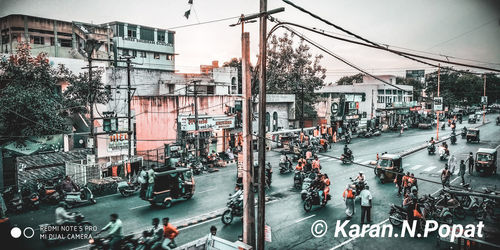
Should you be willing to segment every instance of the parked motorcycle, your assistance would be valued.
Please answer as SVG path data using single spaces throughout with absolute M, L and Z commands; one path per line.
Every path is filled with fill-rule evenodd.
M 32 191 L 31 189 L 26 186 L 24 186 L 21 191 L 21 193 L 23 201 L 24 206 L 29 209 L 38 210 L 39 208 L 40 202 L 39 197 L 37 193 Z
M 452 133 L 452 134 L 450 138 L 451 143 L 452 145 L 456 144 L 457 140 L 455 133 Z
M 348 132 L 345 136 L 345 144 L 350 144 L 351 140 L 351 137 L 349 133 Z
M 301 188 L 304 177 L 303 173 L 300 171 L 295 171 L 294 176 L 294 187 L 295 189 L 299 189 Z
M 52 204 L 57 204 L 62 198 L 62 197 L 58 191 L 57 192 L 56 186 L 50 186 L 40 180 L 37 180 L 37 187 L 38 195 L 41 201 L 46 202 Z
M 239 217 L 243 216 L 243 208 L 241 203 L 238 199 L 238 197 L 231 198 L 230 196 L 228 203 L 227 201 L 227 208 L 223 213 L 221 218 L 222 222 L 226 225 L 231 224 L 232 221 L 234 216 L 238 216 Z M 228 195 L 231 196 L 231 194 Z
M 88 187 L 86 184 L 83 188 L 79 188 L 79 190 L 75 192 L 63 192 L 64 194 L 64 199 L 63 199 L 66 204 L 66 208 L 70 208 L 91 204 L 96 204 L 96 200 L 92 192 Z
M 136 180 L 132 182 L 122 181 L 117 184 L 117 190 L 123 197 L 127 197 L 131 195 L 137 191 L 140 190 L 140 185 L 137 180 Z
M 286 162 L 280 162 L 279 164 L 280 170 L 280 174 L 283 174 L 291 172 L 294 170 L 291 163 L 288 161 Z
M 361 181 L 355 180 L 351 177 L 348 179 L 350 179 L 352 183 L 355 187 L 355 191 L 354 189 L 353 194 L 356 196 L 360 194 L 363 189 L 364 191 L 364 189 L 366 185 L 366 181 Z
M 23 201 L 22 196 L 20 190 L 13 186 L 8 186 L 3 192 L 3 196 L 5 204 L 6 202 L 7 211 L 11 212 L 20 213 L 23 209 Z
M 308 212 L 311 210 L 313 205 L 319 205 L 323 207 L 326 206 L 327 202 L 331 199 L 331 196 L 328 194 L 326 198 L 326 202 L 322 202 L 322 198 L 323 194 L 322 193 L 320 197 L 320 191 L 323 191 L 315 188 L 309 188 L 309 191 L 305 199 L 304 204 L 303 206 L 305 211 Z

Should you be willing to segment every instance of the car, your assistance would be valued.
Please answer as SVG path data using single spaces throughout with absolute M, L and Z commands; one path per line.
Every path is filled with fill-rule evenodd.
M 476 123 L 477 119 L 475 115 L 473 114 L 471 115 L 469 115 L 468 119 L 468 123 Z

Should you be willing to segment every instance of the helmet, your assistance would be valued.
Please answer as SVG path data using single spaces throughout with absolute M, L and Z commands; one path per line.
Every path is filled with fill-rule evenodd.
M 66 203 L 63 201 L 62 201 L 58 203 L 57 207 L 66 207 Z
M 359 171 L 360 176 L 361 175 L 364 174 L 363 171 Z

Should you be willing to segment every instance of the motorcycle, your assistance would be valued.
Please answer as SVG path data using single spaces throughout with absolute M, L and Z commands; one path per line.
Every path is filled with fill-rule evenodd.
M 456 144 L 457 139 L 455 134 L 453 133 L 450 138 L 451 143 L 452 145 Z
M 361 181 L 355 180 L 351 177 L 349 178 L 351 181 L 353 186 L 354 184 L 355 188 L 355 189 L 353 193 L 356 196 L 360 194 L 363 189 L 364 191 L 364 189 L 366 185 L 366 181 Z
M 426 214 L 427 219 L 431 219 L 435 220 L 439 223 L 444 223 L 449 225 L 453 224 L 453 216 L 452 212 L 450 208 L 446 206 L 446 197 L 444 196 L 438 198 L 440 199 L 433 198 L 433 197 L 429 195 L 425 197 L 429 201 L 424 204 L 426 211 L 427 216 Z M 436 206 L 441 203 L 444 202 L 444 206 Z
M 319 205 L 323 207 L 326 206 L 327 202 L 331 199 L 331 196 L 328 194 L 326 198 L 326 202 L 322 202 L 322 199 L 321 201 L 323 194 L 321 193 L 320 195 L 320 191 L 323 191 L 315 188 L 309 188 L 309 190 L 305 199 L 304 204 L 303 206 L 305 211 L 308 212 L 311 210 L 313 205 Z
M 294 187 L 295 189 L 299 189 L 301 188 L 304 177 L 303 173 L 300 171 L 295 171 L 294 176 Z
M 279 164 L 280 170 L 280 174 L 283 174 L 288 173 L 293 171 L 293 169 L 292 164 L 288 161 L 286 162 L 280 162 Z
M 352 163 L 354 161 L 354 157 L 353 154 L 345 155 L 347 154 L 342 154 L 340 158 L 340 160 L 341 160 L 343 164 Z
M 66 204 L 66 208 L 71 208 L 79 206 L 81 206 L 89 204 L 96 204 L 96 200 L 92 192 L 88 187 L 86 184 L 84 187 L 75 192 L 62 192 L 64 193 L 64 197 L 63 199 Z
M 350 144 L 351 140 L 351 138 L 350 134 L 346 134 L 345 137 L 345 144 Z
M 463 140 L 464 139 L 466 138 L 467 129 L 465 128 L 463 128 L 461 132 L 461 136 Z
M 19 213 L 23 210 L 23 201 L 22 196 L 20 190 L 12 186 L 6 188 L 3 192 L 3 197 L 6 204 L 7 210 L 8 211 L 12 212 Z
M 136 180 L 132 182 L 122 181 L 117 184 L 117 190 L 123 197 L 127 197 L 139 190 L 141 185 Z
M 449 154 L 445 148 L 443 147 L 439 147 L 439 153 L 440 159 L 441 161 L 445 161 L 448 160 Z
M 427 150 L 429 155 L 434 155 L 435 153 L 435 149 L 436 151 L 435 145 L 433 143 L 429 143 L 427 147 Z
M 227 225 L 231 224 L 232 221 L 234 216 L 238 216 L 239 217 L 243 216 L 243 208 L 241 203 L 238 199 L 238 197 L 231 198 L 230 196 L 228 203 L 227 201 L 227 208 L 223 213 L 221 219 L 224 224 Z M 231 194 L 228 195 L 231 196 Z
M 62 198 L 62 197 L 58 189 L 60 186 L 60 182 L 54 178 L 53 179 L 46 181 L 42 182 L 41 180 L 37 180 L 37 187 L 38 195 L 41 201 L 46 202 L 50 204 L 57 204 Z
M 88 221 L 86 221 L 84 216 L 79 212 L 74 212 L 69 215 L 73 216 L 73 220 L 66 225 L 71 226 L 66 230 L 61 229 L 54 231 L 50 229 L 56 228 L 60 227 L 58 225 L 50 224 L 43 224 L 39 226 L 40 230 L 40 235 L 43 235 L 45 237 L 41 237 L 43 242 L 46 246 L 50 246 L 51 244 L 55 244 L 63 240 L 73 240 L 76 235 L 85 239 L 91 238 L 91 234 L 94 229 L 93 225 Z
M 96 234 L 93 238 L 89 239 L 90 248 L 91 250 L 96 249 L 110 249 L 110 238 L 109 236 L 103 237 L 99 237 L 99 234 Z M 119 245 L 119 249 L 126 250 L 134 250 L 137 244 L 137 239 L 134 239 L 134 235 L 128 235 L 123 237 L 120 241 Z
M 39 208 L 40 202 L 38 194 L 36 192 L 32 192 L 27 186 L 23 187 L 21 193 L 23 201 L 24 206 L 27 208 L 33 209 L 34 210 L 38 210 Z
M 301 199 L 304 200 L 307 198 L 308 191 L 311 184 L 314 179 L 308 176 L 306 177 L 305 177 L 302 183 Z

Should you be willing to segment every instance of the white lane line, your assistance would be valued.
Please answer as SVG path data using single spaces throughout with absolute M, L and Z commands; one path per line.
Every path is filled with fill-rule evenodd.
M 326 161 L 334 161 L 338 159 L 332 158 L 331 158 Z
M 431 166 L 423 170 L 423 172 L 427 172 L 431 171 L 436 168 L 435 166 Z
M 355 160 L 354 162 L 359 163 L 365 159 L 357 159 L 359 160 Z
M 309 216 L 296 220 L 295 223 L 296 223 L 306 220 L 315 216 L 317 215 L 315 214 Z
M 411 165 L 407 163 L 406 163 L 402 165 L 405 167 L 407 167 Z
M 433 193 L 430 195 L 432 196 L 441 191 L 443 189 L 441 188 L 437 190 Z M 457 180 L 459 177 L 457 177 L 451 181 L 450 180 L 450 184 Z
M 130 210 L 132 210 L 144 207 L 150 206 L 150 204 L 146 204 L 148 205 L 137 206 L 137 207 L 130 208 Z
M 361 164 L 365 165 L 370 163 L 373 161 L 370 160 L 368 160 L 361 163 Z
M 94 198 L 97 199 L 95 200 L 105 198 L 113 196 L 120 195 L 120 193 L 116 193 L 114 194 L 107 195 L 103 196 Z
M 350 239 L 345 241 L 338 245 L 333 247 L 333 248 L 329 249 L 332 250 L 337 249 L 352 241 L 356 239 L 361 236 L 358 235 L 358 236 L 350 238 Z M 368 230 L 367 229 L 367 233 L 369 232 L 373 229 L 377 228 L 382 224 L 383 224 L 390 220 L 389 219 L 385 219 L 385 220 L 377 224 L 376 223 L 377 227 L 369 227 L 372 229 Z
M 210 188 L 212 189 L 208 189 L 200 192 L 196 192 L 199 194 L 211 191 L 217 189 L 215 188 Z
M 411 170 L 415 170 L 420 168 L 424 166 L 422 165 L 415 165 L 415 166 L 411 168 Z

